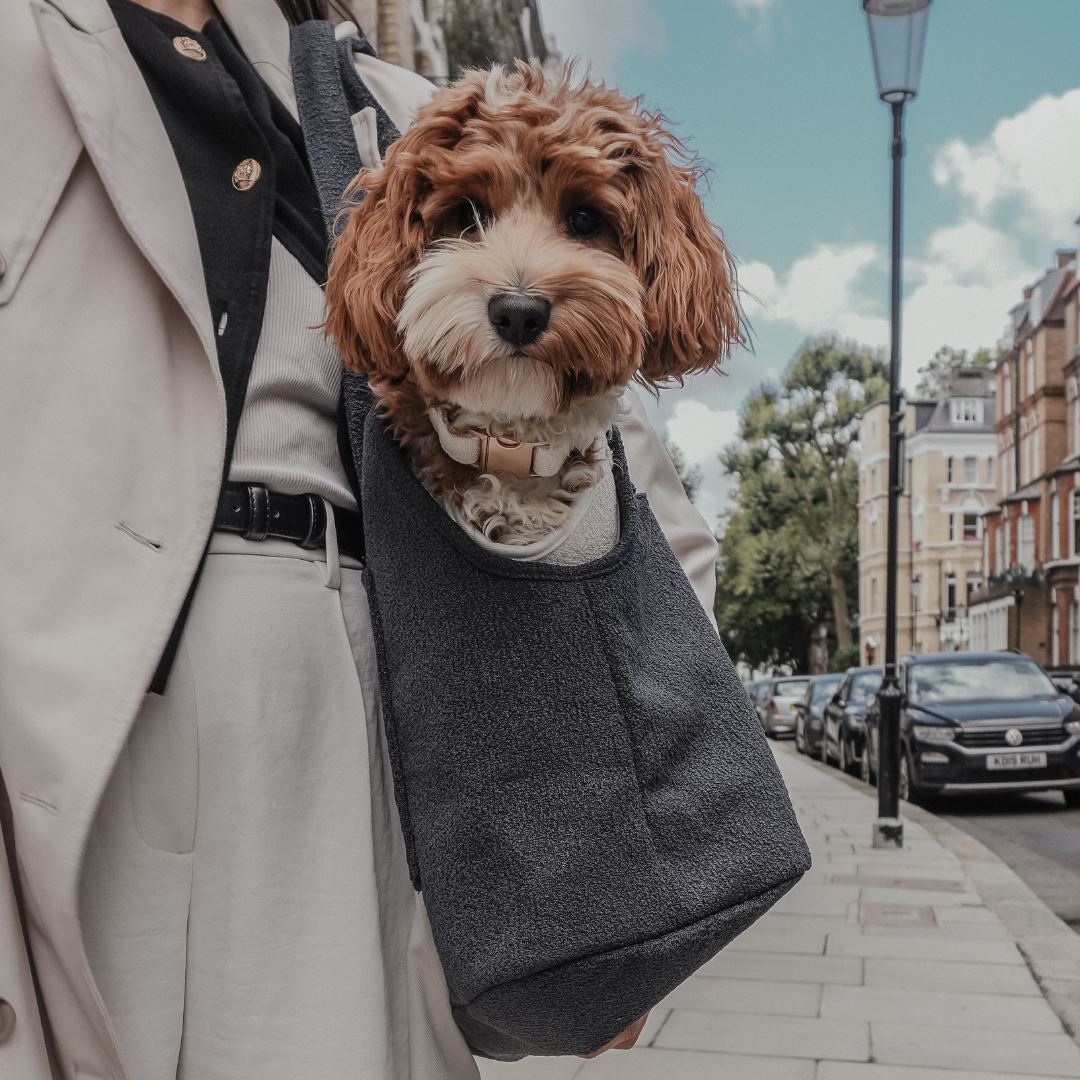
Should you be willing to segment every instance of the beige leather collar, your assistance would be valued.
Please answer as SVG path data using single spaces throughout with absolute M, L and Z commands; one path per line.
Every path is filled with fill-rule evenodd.
M 553 448 L 547 443 L 520 442 L 504 436 L 496 436 L 484 431 L 472 429 L 463 434 L 451 432 L 441 409 L 432 407 L 428 413 L 439 438 L 440 446 L 447 455 L 460 463 L 472 466 L 483 472 L 508 471 L 521 478 L 557 475 L 568 455 L 568 451 Z

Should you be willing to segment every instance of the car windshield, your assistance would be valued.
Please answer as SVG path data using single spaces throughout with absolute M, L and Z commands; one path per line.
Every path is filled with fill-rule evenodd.
M 912 665 L 908 671 L 908 694 L 910 701 L 927 704 L 937 702 L 988 699 L 1016 699 L 1056 696 L 1056 690 L 1047 675 L 1030 659 L 1017 657 Z
M 838 677 L 834 679 L 817 679 L 814 683 L 811 693 L 810 704 L 815 705 L 820 705 L 832 697 L 840 683 L 842 678 Z
M 775 690 L 775 696 L 794 697 L 801 697 L 805 695 L 810 683 L 810 679 L 797 679 L 793 680 L 787 680 L 777 683 Z
M 867 705 L 880 686 L 882 678 L 881 674 L 873 672 L 854 674 L 848 699 L 848 706 L 863 707 Z

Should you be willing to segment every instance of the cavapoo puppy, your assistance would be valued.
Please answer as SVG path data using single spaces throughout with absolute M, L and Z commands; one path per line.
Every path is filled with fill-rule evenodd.
M 434 96 L 388 153 L 383 168 L 361 172 L 350 190 L 365 191 L 336 244 L 328 283 L 328 328 L 349 367 L 367 372 L 372 390 L 423 484 L 477 540 L 512 556 L 562 562 L 594 557 L 613 547 L 619 529 L 606 433 L 618 417 L 623 391 L 634 378 L 650 388 L 716 367 L 742 333 L 732 262 L 695 189 L 700 171 L 659 117 L 603 84 L 547 79 L 538 66 L 518 63 L 516 71 L 471 72 Z M 580 552 L 565 543 L 579 524 L 589 538 Z

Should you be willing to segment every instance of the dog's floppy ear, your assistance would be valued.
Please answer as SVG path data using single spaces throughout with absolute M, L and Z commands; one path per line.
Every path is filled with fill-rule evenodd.
M 645 162 L 628 156 L 623 168 L 637 196 L 632 246 L 627 255 L 645 289 L 645 317 L 649 336 L 638 376 L 650 386 L 719 367 L 732 345 L 743 340 L 734 264 L 722 238 L 707 216 L 695 186 L 700 173 L 692 164 L 676 163 L 665 149 L 682 152 L 679 142 L 660 129 L 661 152 Z
M 416 210 L 420 187 L 413 169 L 394 163 L 396 147 L 391 147 L 384 169 L 362 171 L 349 187 L 349 194 L 367 190 L 363 199 L 350 213 L 347 224 L 335 243 L 326 291 L 328 310 L 326 329 L 335 342 L 347 367 L 366 372 L 377 382 L 399 381 L 406 374 L 407 366 L 395 320 L 408 287 L 408 273 L 420 259 L 424 248 L 424 230 Z

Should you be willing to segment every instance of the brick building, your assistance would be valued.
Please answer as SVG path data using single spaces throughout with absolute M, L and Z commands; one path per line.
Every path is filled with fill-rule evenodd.
M 1077 566 L 1080 562 L 1080 414 L 1076 261 L 1075 251 L 1058 251 L 1055 265 L 1024 293 L 1023 299 L 1012 311 L 1005 351 L 997 363 L 997 412 L 994 426 L 997 445 L 999 485 L 997 503 L 983 514 L 983 585 L 972 598 L 971 625 L 972 648 L 1019 648 L 1049 666 L 1080 662 L 1080 608 L 1077 590 Z

